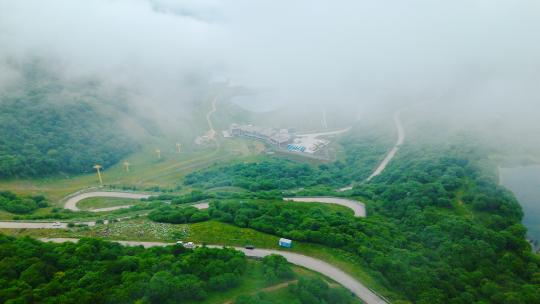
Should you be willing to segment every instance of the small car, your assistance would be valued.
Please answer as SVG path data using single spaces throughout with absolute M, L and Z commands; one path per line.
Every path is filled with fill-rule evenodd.
M 54 222 L 52 225 L 52 227 L 60 227 L 61 225 L 61 223 L 59 222 Z
M 245 248 L 246 249 L 252 250 L 256 248 L 252 245 L 246 245 Z

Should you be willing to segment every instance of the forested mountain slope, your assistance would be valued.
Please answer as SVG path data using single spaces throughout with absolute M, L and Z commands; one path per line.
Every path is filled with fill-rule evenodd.
M 94 164 L 98 163 L 107 166 L 115 163 L 136 148 L 136 144 L 119 122 L 119 118 L 127 109 L 122 107 L 120 97 L 110 96 L 100 93 L 100 84 L 90 81 L 79 83 L 71 83 L 61 80 L 34 65 L 23 69 L 22 80 L 18 85 L 3 90 L 0 95 L 0 178 L 13 177 L 31 177 L 62 173 L 78 174 L 91 171 Z
M 369 182 L 359 184 L 352 190 L 352 196 L 368 203 L 368 218 L 356 218 L 349 214 L 325 212 L 314 206 L 309 210 L 298 210 L 294 206 L 280 203 L 219 199 L 211 203 L 207 215 L 212 219 L 303 242 L 314 243 L 345 251 L 356 256 L 358 260 L 380 283 L 399 295 L 395 300 L 399 299 L 420 303 L 540 303 L 540 258 L 532 252 L 525 238 L 525 227 L 521 224 L 522 210 L 512 194 L 497 184 L 493 168 L 497 167 L 490 159 L 489 147 L 480 146 L 473 136 L 455 136 L 455 133 L 432 137 L 428 132 L 411 127 L 415 141 L 404 145 L 397 156 L 381 175 Z M 232 185 L 248 188 L 267 181 L 269 188 L 256 187 L 254 191 L 306 187 L 305 191 L 322 183 L 334 184 L 335 178 L 325 181 L 320 179 L 322 168 L 314 168 L 284 161 L 274 161 L 219 167 L 189 175 L 186 179 L 187 183 L 209 187 L 219 186 L 217 179 L 228 177 Z M 285 187 L 278 181 L 288 178 L 289 169 L 301 175 L 304 184 Z M 362 146 L 344 143 L 348 154 L 358 154 L 357 149 L 365 150 Z M 354 165 L 343 172 L 354 171 Z M 166 219 L 168 214 L 160 214 L 161 219 Z M 241 182 L 250 182 L 247 186 Z

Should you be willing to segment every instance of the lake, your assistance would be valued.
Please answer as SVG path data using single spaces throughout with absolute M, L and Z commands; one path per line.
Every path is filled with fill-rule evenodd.
M 511 168 L 500 168 L 500 180 L 501 184 L 513 192 L 521 205 L 524 213 L 523 224 L 528 228 L 528 234 L 527 236 L 530 240 L 540 242 L 540 165 L 536 165 L 532 166 Z

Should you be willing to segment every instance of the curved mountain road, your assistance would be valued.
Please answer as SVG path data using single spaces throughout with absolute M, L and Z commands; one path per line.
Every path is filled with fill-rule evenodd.
M 351 127 L 347 127 L 347 128 L 331 131 L 327 131 L 315 133 L 309 133 L 297 134 L 297 137 L 309 137 L 314 138 L 322 136 L 327 136 L 336 135 L 347 132 L 351 129 Z
M 365 205 L 361 202 L 353 200 L 336 197 L 287 197 L 282 199 L 286 201 L 303 202 L 310 202 L 328 204 L 337 204 L 351 209 L 356 217 L 366 217 L 366 212 Z M 77 194 L 69 198 L 64 205 L 64 208 L 76 211 L 81 211 L 77 206 L 78 202 L 84 199 L 96 197 L 110 197 L 114 198 L 137 199 L 147 198 L 152 196 L 148 194 L 128 192 L 117 192 L 98 191 L 94 192 L 89 192 Z M 128 204 L 119 206 L 105 208 L 93 209 L 88 211 L 96 212 L 111 211 L 124 208 L 128 208 L 132 206 Z M 195 207 L 199 209 L 206 209 L 210 205 L 206 202 L 193 205 Z
M 395 144 L 392 148 L 386 155 L 382 162 L 376 167 L 372 173 L 365 181 L 369 181 L 375 177 L 381 174 L 387 166 L 397 153 L 400 147 L 405 141 L 405 131 L 400 118 L 402 112 L 398 111 L 394 114 L 393 121 L 394 119 L 394 124 L 397 130 L 398 138 Z M 353 189 L 353 185 L 349 185 L 338 189 L 335 191 L 341 192 L 348 191 Z
M 77 207 L 77 203 L 82 200 L 89 198 L 98 197 L 120 198 L 129 199 L 138 199 L 147 198 L 152 195 L 146 194 L 126 192 L 115 192 L 99 191 L 93 192 L 81 193 L 68 198 L 64 205 L 64 208 L 74 211 L 78 211 L 82 210 Z M 101 208 L 88 210 L 92 212 L 97 212 L 110 211 L 124 208 L 128 208 L 133 205 L 123 205 L 119 206 L 105 208 Z
M 277 254 L 286 258 L 290 263 L 307 268 L 322 274 L 330 278 L 351 291 L 363 301 L 368 304 L 384 304 L 388 303 L 387 301 L 365 286 L 349 275 L 338 268 L 321 260 L 316 259 L 311 257 L 287 251 L 264 249 L 247 249 L 240 247 L 228 247 L 241 251 L 248 257 L 261 258 L 273 254 Z M 146 248 L 160 246 L 166 246 L 175 245 L 174 243 L 154 242 L 122 241 L 114 241 L 126 246 L 142 246 Z M 66 242 L 77 242 L 79 239 L 71 238 L 45 238 L 39 240 L 59 243 Z M 208 247 L 215 248 L 222 248 L 225 246 L 217 245 L 208 245 Z
M 216 104 L 218 97 L 219 96 L 215 96 L 215 97 L 212 101 L 212 107 L 210 111 L 206 114 L 206 118 L 209 129 L 208 134 L 209 138 L 213 140 L 215 139 L 217 133 L 216 132 L 213 125 L 211 118 L 212 114 L 216 112 L 217 110 Z
M 63 222 L 55 221 L 57 222 L 29 221 L 0 221 L 0 229 L 63 229 L 68 228 L 68 222 Z M 198 209 L 208 209 L 210 203 L 206 202 L 203 202 L 195 204 L 189 205 L 184 205 L 194 207 Z M 76 222 L 73 224 L 81 224 L 89 226 L 95 226 L 97 222 L 93 221 L 88 221 L 84 222 Z M 103 211 L 105 209 L 112 209 L 127 208 L 132 205 L 125 205 L 123 206 L 114 207 L 108 208 L 102 208 L 98 210 Z M 126 220 L 132 218 L 128 216 L 128 217 L 115 218 L 118 220 Z M 109 224 L 109 220 L 104 220 L 104 225 Z
M 311 202 L 329 204 L 335 204 L 343 206 L 353 210 L 355 217 L 366 217 L 366 213 L 365 204 L 361 202 L 349 199 L 342 198 L 336 197 L 287 197 L 282 199 L 286 201 L 303 202 Z
M 405 134 L 404 129 L 401 122 L 400 115 L 400 110 L 394 114 L 394 123 L 396 127 L 398 133 L 398 137 L 397 141 L 395 145 L 386 156 L 373 172 L 366 180 L 369 181 L 383 172 L 386 167 L 394 157 L 398 151 L 400 147 L 404 142 L 405 138 Z
M 290 263 L 314 270 L 334 280 L 350 290 L 365 302 L 371 304 L 388 303 L 387 301 L 366 287 L 354 278 L 338 268 L 326 262 L 307 256 L 287 251 L 264 249 L 256 249 L 250 250 L 239 247 L 232 247 L 238 250 L 244 252 L 247 256 L 260 258 L 272 254 L 278 254 L 284 256 Z M 333 204 L 341 205 L 352 209 L 356 217 L 365 217 L 366 213 L 364 204 L 360 202 L 352 200 L 334 197 L 292 197 L 283 199 L 288 201 L 303 202 L 311 202 Z M 72 210 L 79 210 L 75 205 L 82 199 L 94 197 L 112 197 L 137 199 L 150 197 L 148 194 L 140 194 L 128 192 L 112 192 L 98 191 L 78 194 L 68 199 L 65 206 Z M 0 228 L 10 228 L 14 229 L 21 228 L 35 229 L 46 228 L 54 228 L 65 229 L 68 223 L 36 222 L 9 222 L 0 222 Z M 136 246 L 141 245 L 145 247 L 175 245 L 171 243 L 153 242 L 125 241 L 115 241 L 128 246 Z M 77 239 L 61 238 L 42 239 L 42 240 L 56 242 L 77 241 Z M 201 209 L 205 209 L 209 207 L 208 202 L 202 202 L 191 206 Z M 209 247 L 219 248 L 224 247 L 219 245 L 210 245 Z M 95 222 L 86 222 L 85 224 L 91 226 L 95 225 Z M 117 206 L 116 208 L 121 207 L 127 206 Z

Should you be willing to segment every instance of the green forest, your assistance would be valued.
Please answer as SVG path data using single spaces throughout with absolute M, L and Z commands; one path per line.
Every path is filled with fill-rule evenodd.
M 68 84 L 57 79 L 37 65 L 29 65 L 23 71 L 24 78 L 19 88 L 13 88 L 0 93 L 0 165 L 0 178 L 17 177 L 35 177 L 63 173 L 78 174 L 93 171 L 92 166 L 97 163 L 106 167 L 116 163 L 125 156 L 135 150 L 137 145 L 118 124 L 114 115 L 98 109 L 108 102 L 113 103 L 117 101 L 98 94 L 100 85 L 91 82 L 79 84 Z
M 238 287 L 244 279 L 243 274 L 255 265 L 248 262 L 243 253 L 232 249 L 221 249 L 202 247 L 187 249 L 180 245 L 147 248 L 123 246 L 119 244 L 91 238 L 82 239 L 75 243 L 68 242 L 59 244 L 42 242 L 28 238 L 14 238 L 0 235 L 0 303 L 19 303 L 183 303 L 203 300 L 213 295 Z M 286 302 L 261 299 L 267 296 L 264 292 L 253 296 L 247 295 L 239 297 L 234 303 L 271 304 L 296 303 L 300 304 L 321 303 L 350 304 L 355 302 L 350 293 L 341 288 L 330 288 L 326 282 L 316 277 L 298 277 L 292 270 L 290 265 L 282 256 L 270 255 L 262 258 L 260 270 L 267 284 L 274 284 L 299 278 L 298 284 L 291 285 Z M 315 298 L 324 299 L 329 302 L 311 302 Z
M 372 181 L 355 187 L 352 194 L 354 198 L 369 201 L 368 218 L 356 218 L 351 215 L 311 206 L 300 208 L 280 202 L 233 199 L 213 200 L 207 213 L 201 217 L 196 210 L 182 211 L 191 216 L 178 216 L 179 220 L 186 222 L 203 220 L 207 215 L 213 219 L 299 241 L 319 244 L 344 250 L 357 255 L 372 275 L 388 288 L 408 300 L 419 303 L 540 303 L 540 258 L 532 252 L 525 238 L 525 229 L 521 223 L 522 211 L 512 194 L 496 184 L 495 177 L 482 167 L 483 154 L 467 146 L 444 146 L 424 144 L 405 146 L 385 173 Z M 292 187 L 316 185 L 321 169 L 283 161 L 269 161 L 256 164 L 241 164 L 204 171 L 190 176 L 187 183 L 200 183 L 207 186 L 220 178 L 229 177 L 233 184 L 250 190 L 255 187 L 242 184 L 270 185 L 264 189 L 284 189 L 278 181 L 293 174 L 303 176 L 304 184 L 287 184 Z M 159 220 L 173 222 L 162 208 Z
M 15 194 L 9 191 L 0 191 L 0 209 L 11 213 L 18 214 L 27 214 L 32 212 L 40 208 L 44 208 L 50 206 L 43 195 L 39 195 L 28 197 L 22 197 Z
M 128 247 L 95 239 L 82 239 L 76 244 L 70 242 L 61 244 L 44 243 L 28 238 L 15 239 L 1 235 L 0 242 L 0 290 L 0 302 L 5 303 L 131 303 L 141 299 L 148 303 L 175 303 L 183 301 L 205 299 L 210 292 L 234 288 L 246 267 L 246 260 L 243 253 L 230 249 L 221 249 L 199 248 L 195 250 L 186 249 L 182 246 L 157 247 L 148 249 L 141 247 Z

